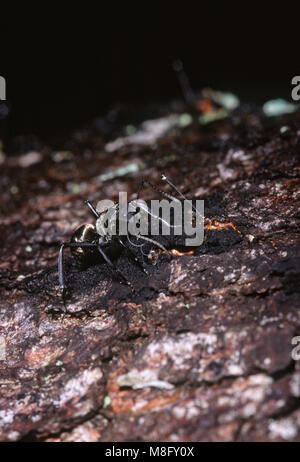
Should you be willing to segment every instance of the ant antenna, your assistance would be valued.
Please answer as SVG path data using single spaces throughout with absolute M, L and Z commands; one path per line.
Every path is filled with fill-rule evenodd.
M 182 90 L 184 97 L 185 100 L 187 104 L 191 105 L 194 103 L 195 99 L 195 94 L 191 86 L 190 81 L 187 75 L 184 70 L 182 61 L 179 59 L 177 59 L 173 61 L 173 69 L 177 74 L 178 80 Z
M 85 203 L 89 208 L 93 215 L 97 218 L 101 217 L 100 216 L 99 214 L 90 202 L 91 201 L 86 200 Z

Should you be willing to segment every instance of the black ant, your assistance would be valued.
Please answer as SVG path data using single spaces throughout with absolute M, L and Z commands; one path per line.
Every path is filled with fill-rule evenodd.
M 116 214 L 118 220 L 120 220 L 119 211 L 119 204 L 115 203 L 109 208 L 102 210 L 95 208 L 88 200 L 84 202 L 89 208 L 96 220 L 96 226 L 92 224 L 84 224 L 79 226 L 72 235 L 70 242 L 65 242 L 61 244 L 58 258 L 58 266 L 59 284 L 64 303 L 65 303 L 66 289 L 64 277 L 63 254 L 65 248 L 70 248 L 73 255 L 78 258 L 82 259 L 89 256 L 95 251 L 99 253 L 103 259 L 117 274 L 121 280 L 133 290 L 135 289 L 127 278 L 116 266 L 107 255 L 106 250 L 116 246 L 120 247 L 126 250 L 133 261 L 144 273 L 148 275 L 145 265 L 139 260 L 131 249 L 131 247 L 138 247 L 142 254 L 150 259 L 153 254 L 153 249 L 146 255 L 142 248 L 147 244 L 158 248 L 163 251 L 171 258 L 167 250 L 162 244 L 151 238 L 140 234 L 136 236 L 131 236 L 129 232 L 124 236 L 105 233 L 99 233 L 99 228 L 103 228 L 107 227 L 107 212 L 112 212 Z M 143 187 L 149 186 L 170 200 L 180 201 L 179 199 L 159 189 L 153 184 L 148 181 L 143 180 L 139 185 L 136 202 Z M 188 200 L 166 176 L 162 173 L 161 177 L 182 199 Z M 128 211 L 127 220 L 135 213 Z M 151 216 L 151 209 L 146 210 Z M 197 212 L 192 204 L 193 211 Z

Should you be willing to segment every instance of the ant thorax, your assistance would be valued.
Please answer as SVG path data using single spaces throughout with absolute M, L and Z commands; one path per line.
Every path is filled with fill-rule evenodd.
M 148 217 L 150 210 L 145 201 L 138 199 L 140 200 L 134 200 L 128 203 L 126 202 L 119 203 L 108 200 L 99 201 L 97 205 L 96 210 L 100 217 L 96 221 L 96 230 L 98 235 L 103 236 L 127 235 L 128 231 L 128 226 L 135 219 L 138 223 L 138 227 L 142 223 L 146 226 L 148 231 Z M 139 233 L 133 232 L 134 235 Z

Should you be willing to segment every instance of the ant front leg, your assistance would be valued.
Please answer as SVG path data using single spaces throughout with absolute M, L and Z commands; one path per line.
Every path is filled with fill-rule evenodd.
M 63 301 L 65 307 L 66 299 L 66 289 L 64 277 L 64 255 L 63 253 L 65 248 L 78 247 L 95 247 L 98 245 L 94 243 L 85 242 L 77 243 L 67 242 L 65 242 L 61 244 L 59 252 L 58 261 L 58 270 L 59 282 L 60 290 L 62 294 Z
M 64 257 L 63 253 L 64 249 L 68 244 L 69 243 L 62 243 L 60 247 L 58 259 L 58 268 L 59 284 L 60 290 L 61 292 L 64 305 L 65 307 L 66 287 L 65 289 L 64 274 L 64 263 L 63 261 Z

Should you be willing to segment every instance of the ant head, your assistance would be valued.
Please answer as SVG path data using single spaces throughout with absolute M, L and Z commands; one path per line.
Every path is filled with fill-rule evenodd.
M 73 243 L 90 242 L 94 242 L 97 237 L 95 226 L 90 224 L 81 224 L 75 231 L 72 236 L 71 241 Z M 72 246 L 71 251 L 75 256 L 82 257 L 91 249 L 79 247 L 73 247 Z
M 103 213 L 104 214 L 110 210 L 116 208 L 117 204 L 117 203 L 111 200 L 106 200 L 106 199 L 98 202 L 96 207 L 96 211 L 100 217 Z
M 98 214 L 98 218 L 96 222 L 96 231 L 98 235 L 103 236 L 107 236 L 115 233 L 113 232 L 116 222 L 118 203 L 110 200 L 103 200 L 99 201 L 96 207 L 96 210 Z

